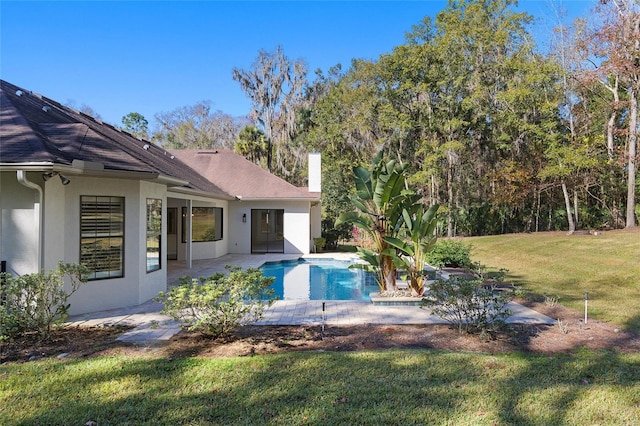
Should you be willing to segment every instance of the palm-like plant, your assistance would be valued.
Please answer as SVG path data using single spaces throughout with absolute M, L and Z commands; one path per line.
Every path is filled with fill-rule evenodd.
M 381 151 L 375 157 L 370 171 L 362 167 L 353 168 L 356 192 L 352 197 L 352 201 L 357 210 L 343 214 L 335 221 L 335 226 L 345 223 L 351 223 L 366 233 L 372 238 L 374 249 L 370 250 L 358 248 L 359 255 L 368 264 L 356 266 L 362 269 L 374 270 L 377 276 L 376 280 L 381 290 L 396 290 L 396 284 L 395 275 L 396 269 L 393 257 L 388 251 L 389 245 L 384 237 L 397 237 L 403 218 L 402 213 L 404 208 L 415 203 L 419 198 L 413 191 L 406 189 L 406 166 L 393 160 L 384 162 Z
M 427 255 L 434 245 L 437 239 L 435 232 L 437 221 L 436 215 L 439 207 L 436 203 L 425 211 L 423 204 L 414 204 L 402 209 L 403 226 L 405 239 L 389 236 L 385 236 L 383 241 L 391 247 L 386 249 L 386 254 L 392 257 L 397 268 L 406 270 L 409 278 L 409 287 L 415 295 L 423 295 L 425 290 L 424 281 L 424 269 L 427 264 Z

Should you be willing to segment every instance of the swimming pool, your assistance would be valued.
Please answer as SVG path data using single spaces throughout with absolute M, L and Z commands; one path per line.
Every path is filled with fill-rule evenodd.
M 351 262 L 332 259 L 301 259 L 296 260 L 273 262 L 267 262 L 260 267 L 264 276 L 276 277 L 272 286 L 280 300 L 346 300 L 369 301 L 369 293 L 379 291 L 373 274 L 357 269 L 348 269 Z

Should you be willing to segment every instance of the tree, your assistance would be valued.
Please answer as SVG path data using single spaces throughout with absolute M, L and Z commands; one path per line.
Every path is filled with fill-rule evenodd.
M 144 116 L 136 112 L 132 112 L 122 117 L 122 123 L 124 127 L 124 130 L 128 132 L 137 137 L 147 139 L 149 138 L 148 131 L 148 122 Z
M 619 218 L 625 192 L 629 201 L 636 171 L 636 143 L 637 115 L 632 86 L 635 63 L 613 73 L 614 61 L 608 59 L 612 43 L 596 39 L 586 27 L 559 28 L 549 54 L 540 54 L 527 28 L 533 17 L 517 11 L 513 0 L 454 0 L 434 19 L 426 18 L 408 35 L 406 43 L 379 57 L 377 61 L 353 60 L 348 71 L 336 70 L 313 86 L 316 100 L 305 115 L 305 145 L 323 152 L 323 158 L 332 164 L 331 172 L 338 189 L 345 185 L 354 165 L 369 161 L 380 150 L 389 158 L 404 158 L 407 162 L 406 180 L 428 204 L 441 204 L 444 222 L 437 225 L 451 236 L 574 228 L 579 220 L 582 227 L 620 226 Z M 589 57 L 598 65 L 591 82 L 581 76 L 579 60 Z M 326 213 L 334 214 L 342 209 L 343 198 L 338 195 L 327 197 Z M 627 37 L 613 37 L 621 47 L 624 39 L 631 46 L 636 39 L 632 24 Z M 586 39 L 588 49 L 579 50 L 573 39 Z M 602 38 L 623 26 L 612 25 Z M 609 0 L 609 4 L 621 5 L 623 0 Z
M 614 129 L 618 116 L 626 125 L 626 143 L 624 167 L 627 181 L 626 212 L 626 228 L 636 227 L 635 206 L 638 117 L 638 97 L 640 93 L 640 25 L 640 3 L 636 0 L 602 0 L 595 12 L 599 19 L 593 28 L 588 28 L 584 40 L 583 48 L 592 65 L 592 69 L 583 74 L 601 83 L 612 95 L 612 111 L 608 126 L 609 153 L 613 150 Z M 618 91 L 624 91 L 627 99 L 621 99 Z
M 78 111 L 95 119 L 102 120 L 101 115 L 97 112 L 90 106 L 86 104 L 82 104 L 78 107 L 75 100 L 70 99 L 64 104 L 67 106 L 74 109 L 78 110 Z
M 284 54 L 279 45 L 275 52 L 259 51 L 258 57 L 250 69 L 233 68 L 233 79 L 239 83 L 242 89 L 252 101 L 252 116 L 258 123 L 261 130 L 265 133 L 267 141 L 267 169 L 272 172 L 273 145 L 289 137 L 295 130 L 295 104 L 301 98 L 306 82 L 307 67 L 302 60 L 291 62 Z M 278 120 L 281 120 L 278 128 Z
M 499 179 L 500 171 L 518 165 L 513 176 L 535 176 L 547 138 L 547 128 L 557 121 L 557 104 L 553 90 L 555 73 L 549 62 L 535 53 L 534 45 L 524 26 L 532 19 L 529 15 L 513 11 L 514 0 L 482 0 L 450 1 L 447 9 L 438 14 L 434 22 L 428 17 L 409 34 L 407 45 L 397 47 L 384 61 L 392 80 L 387 83 L 399 111 L 396 127 L 409 129 L 406 133 L 416 140 L 412 165 L 419 173 L 410 178 L 411 182 L 423 186 L 417 190 L 435 202 L 443 201 L 447 217 L 446 226 L 448 236 L 456 235 L 458 224 L 467 229 L 475 228 L 468 221 L 495 195 L 497 187 L 510 183 Z M 525 196 L 508 200 L 512 204 L 494 205 L 492 210 L 502 210 L 501 217 L 516 209 L 524 210 L 538 184 L 534 182 L 519 192 Z M 520 183 L 521 179 L 511 181 Z
M 241 129 L 248 124 L 246 118 L 235 118 L 219 110 L 212 110 L 211 101 L 202 101 L 192 106 L 186 106 L 167 112 L 162 112 L 155 115 L 158 130 L 152 137 L 167 148 L 182 149 L 209 149 L 216 148 L 233 149 L 237 137 Z
M 259 165 L 260 165 L 267 152 L 267 144 L 265 135 L 261 130 L 254 126 L 250 125 L 243 128 L 238 135 L 237 140 L 234 145 L 234 151 L 251 161 Z

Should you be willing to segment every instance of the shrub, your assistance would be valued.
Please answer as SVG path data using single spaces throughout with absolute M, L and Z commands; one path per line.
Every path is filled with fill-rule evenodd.
M 6 273 L 1 277 L 6 282 L 2 289 L 0 297 L 0 340 L 10 338 L 26 332 L 38 332 L 42 338 L 48 337 L 53 326 L 63 323 L 68 316 L 68 310 L 70 306 L 67 302 L 69 297 L 83 284 L 87 281 L 86 277 L 89 271 L 85 266 L 77 264 L 68 264 L 60 262 L 57 269 L 46 272 L 30 274 L 14 277 Z M 67 277 L 72 287 L 70 293 L 64 290 L 64 277 Z
M 326 239 L 321 237 L 319 237 L 313 239 L 316 252 L 321 252 L 324 248 L 326 243 Z
M 190 331 L 197 331 L 215 337 L 226 335 L 239 326 L 261 319 L 266 304 L 270 305 L 273 301 L 274 290 L 269 288 L 273 281 L 274 277 L 263 277 L 261 271 L 255 268 L 244 270 L 238 267 L 227 265 L 228 275 L 218 273 L 206 278 L 194 279 L 188 276 L 181 278 L 179 286 L 173 288 L 166 293 L 160 292 L 155 300 L 164 304 L 163 312 L 169 315 L 175 320 L 181 323 L 183 328 Z
M 476 279 L 469 279 L 457 276 L 452 276 L 446 280 L 437 280 L 430 285 L 427 297 L 422 300 L 422 307 L 430 308 L 433 313 L 453 325 L 457 326 L 460 332 L 470 332 L 477 331 L 484 332 L 499 329 L 512 313 L 504 308 L 510 301 L 513 295 L 509 292 L 503 291 L 496 292 L 494 286 L 485 286 L 482 280 Z
M 334 227 L 334 219 L 323 219 L 321 223 L 321 235 L 325 240 L 325 244 L 324 248 L 328 250 L 333 250 L 337 249 L 339 240 L 342 239 L 350 239 L 352 235 L 351 232 L 351 226 L 348 224 L 344 224 Z
M 452 239 L 445 239 L 443 240 L 438 240 L 435 245 L 429 253 L 427 258 L 429 264 L 435 267 L 442 267 L 465 268 L 472 266 L 470 256 L 471 248 L 471 244 L 466 244 L 461 241 Z

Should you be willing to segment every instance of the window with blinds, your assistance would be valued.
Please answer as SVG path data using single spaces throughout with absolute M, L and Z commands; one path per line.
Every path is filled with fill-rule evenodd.
M 81 196 L 80 221 L 80 231 L 81 235 L 80 248 L 80 263 L 84 264 L 93 272 L 88 276 L 90 280 L 124 277 L 124 197 L 96 196 Z

